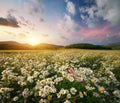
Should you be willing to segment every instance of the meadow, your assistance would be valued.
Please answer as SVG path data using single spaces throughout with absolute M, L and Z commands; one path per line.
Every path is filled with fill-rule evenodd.
M 0 103 L 120 103 L 120 51 L 118 50 L 90 50 L 68 49 L 64 49 L 62 50 L 49 50 L 27 51 L 11 51 L 13 50 L 5 51 L 0 51 Z

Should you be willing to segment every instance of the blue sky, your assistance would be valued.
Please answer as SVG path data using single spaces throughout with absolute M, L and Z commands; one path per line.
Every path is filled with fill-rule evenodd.
M 40 43 L 50 43 L 54 44 L 65 45 L 75 43 L 84 43 L 103 44 L 115 42 L 119 42 L 120 40 L 120 11 L 119 13 L 120 7 L 120 0 L 0 0 L 0 41 L 10 41 L 8 40 L 17 41 L 23 43 L 35 44 Z

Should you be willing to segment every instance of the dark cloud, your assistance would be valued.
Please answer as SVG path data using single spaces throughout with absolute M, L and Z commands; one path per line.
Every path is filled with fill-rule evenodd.
M 15 17 L 14 17 L 10 14 L 8 14 L 7 18 L 0 17 L 0 25 L 5 26 L 13 27 L 17 28 L 21 26 L 18 25 L 18 23 Z

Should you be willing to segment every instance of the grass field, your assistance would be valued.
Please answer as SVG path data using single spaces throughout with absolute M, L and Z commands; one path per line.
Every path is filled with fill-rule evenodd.
M 0 51 L 0 103 L 120 103 L 120 51 L 118 50 L 106 50 L 108 51 L 100 50 L 89 50 L 69 49 L 65 49 L 61 50 L 50 50 L 28 51 L 15 51 L 11 50 L 7 51 Z

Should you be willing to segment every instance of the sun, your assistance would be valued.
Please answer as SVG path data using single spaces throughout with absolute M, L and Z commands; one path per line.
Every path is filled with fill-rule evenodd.
M 29 44 L 33 46 L 37 45 L 38 43 L 39 45 L 39 40 L 36 38 L 30 38 L 28 41 Z

